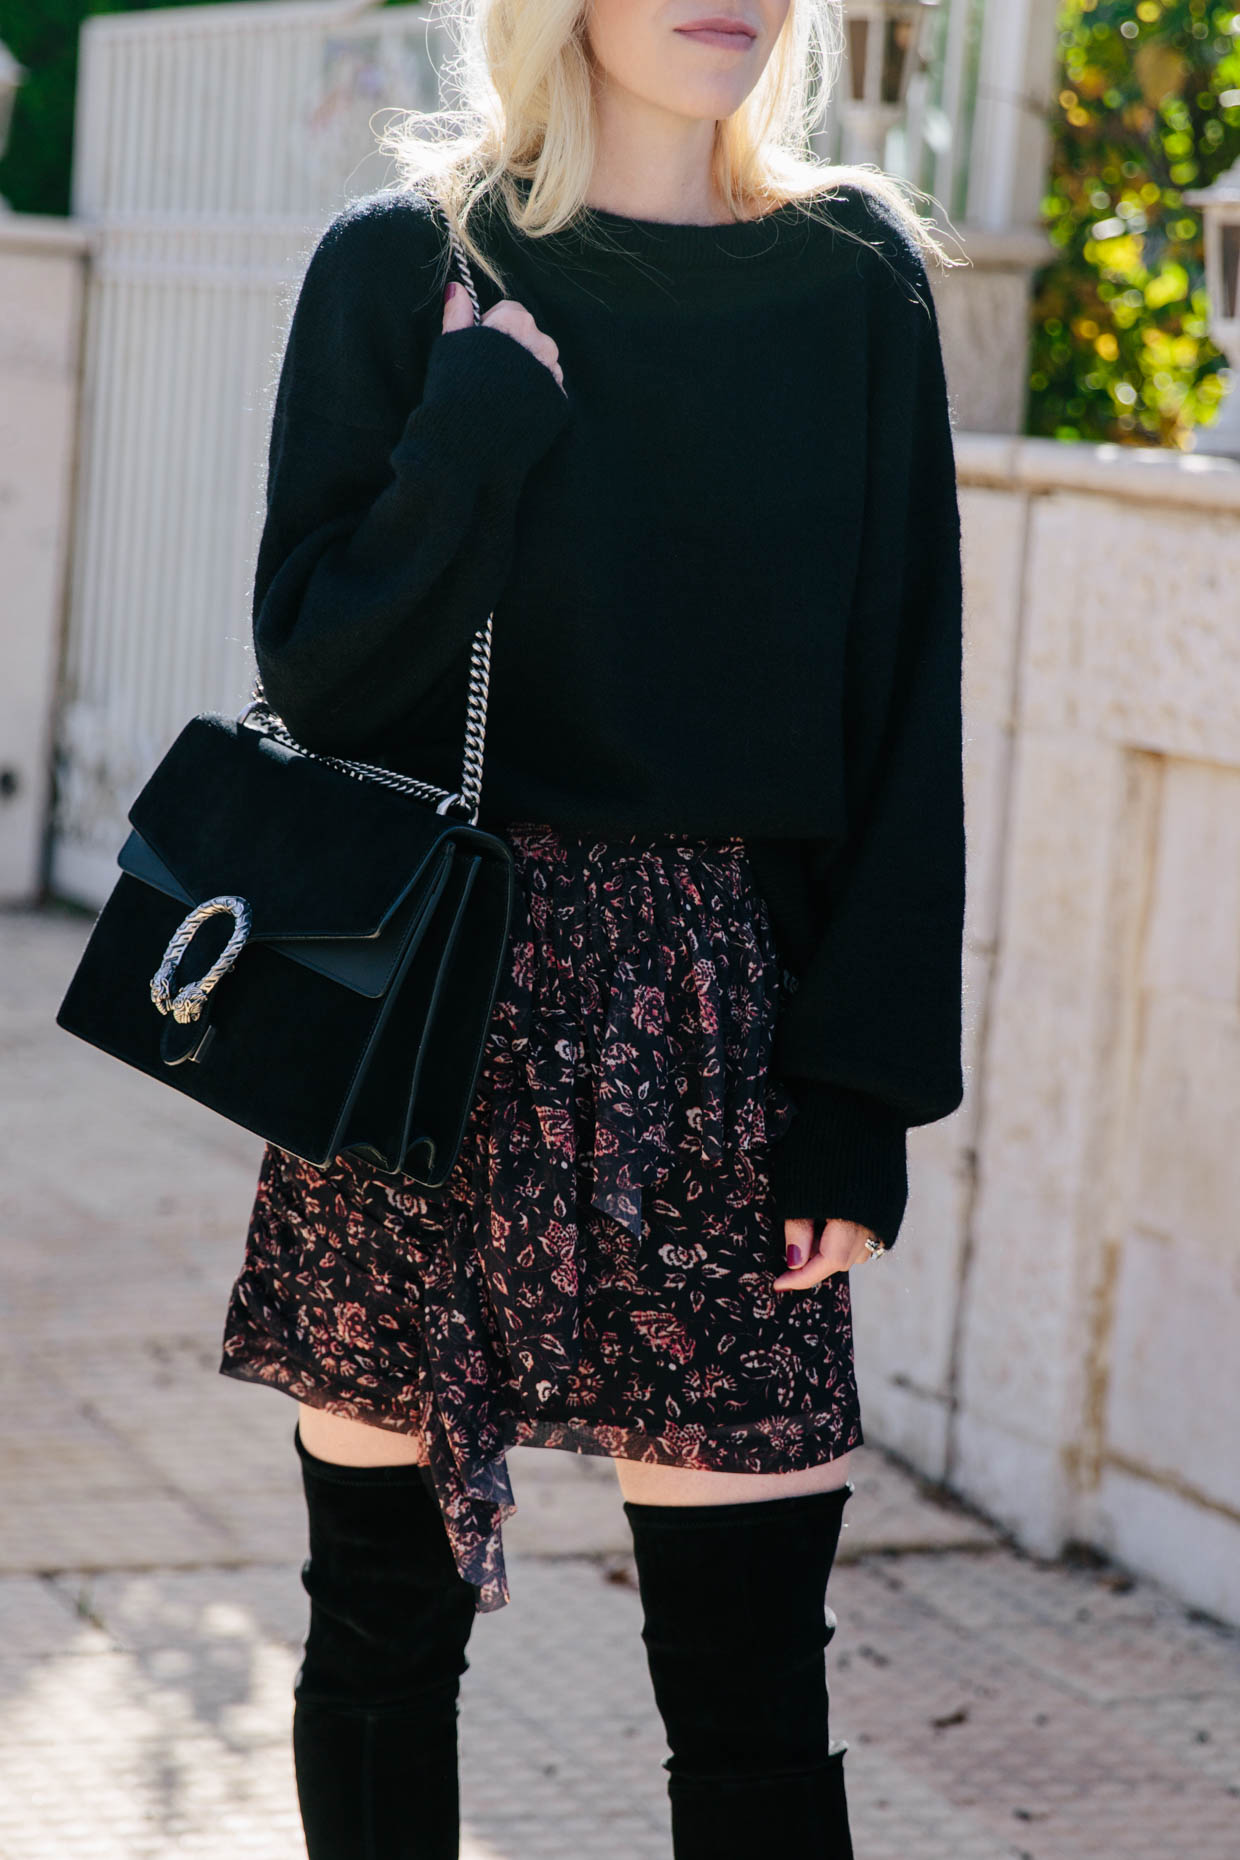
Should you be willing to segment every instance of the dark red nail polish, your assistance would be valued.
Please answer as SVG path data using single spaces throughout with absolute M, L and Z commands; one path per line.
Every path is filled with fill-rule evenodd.
M 804 1251 L 798 1244 L 789 1242 L 786 1246 L 786 1257 L 788 1270 L 798 1270 L 804 1263 Z

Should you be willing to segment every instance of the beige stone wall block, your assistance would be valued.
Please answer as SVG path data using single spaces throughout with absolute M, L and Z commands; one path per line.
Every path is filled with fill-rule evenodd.
M 1024 413 L 1029 287 L 1029 267 L 1009 268 L 982 264 L 935 274 L 933 288 L 940 321 L 945 368 L 956 425 L 971 433 L 1016 434 L 1022 429 Z
M 910 1154 L 910 1201 L 898 1243 L 889 1256 L 852 1274 L 856 1320 L 865 1356 L 884 1375 L 907 1375 L 918 1386 L 945 1393 L 949 1374 L 951 1337 L 969 1192 L 968 1172 L 961 1161 L 954 1168 Z
M 4 573 L 5 607 L 14 600 L 27 614 L 46 613 L 58 602 L 63 572 L 61 554 L 65 540 L 65 498 L 71 469 L 77 384 L 73 378 L 9 373 L 0 357 L 0 550 Z M 9 625 L 5 623 L 5 644 L 9 647 Z
M 1233 515 L 1119 502 L 1063 492 L 1036 500 L 1032 525 L 1022 702 L 1027 723 L 1040 730 L 1079 728 L 1104 740 L 1232 764 L 1240 763 L 1240 628 L 1236 624 L 1237 521 Z
M 963 691 L 967 722 L 985 721 L 1011 727 L 1019 633 L 1024 530 L 1028 512 L 1028 499 L 1020 494 L 962 484 L 960 490 L 965 606 L 965 637 Z
M 1073 1294 L 1073 1258 L 1070 1236 L 1063 1222 L 1048 1221 L 1040 1197 L 1008 1193 L 1001 1206 L 979 1199 L 973 1226 L 974 1248 L 965 1298 L 958 1377 L 961 1418 L 985 1416 L 991 1423 L 1056 1450 L 1075 1439 L 1077 1422 L 1069 1410 L 1075 1362 L 1071 1347 L 1078 1317 Z
M 1147 1003 L 1131 1149 L 1129 1221 L 1190 1244 L 1222 1280 L 1237 1271 L 1240 1221 L 1240 1012 L 1189 995 L 1165 993 L 1151 997 Z
M 1003 917 L 1004 961 L 1029 956 L 1076 973 L 1092 969 L 1098 955 L 1098 941 L 1103 918 L 1114 824 L 1123 801 L 1123 759 L 1107 742 L 1024 729 L 1016 742 Z
M 72 228 L 47 234 L 48 221 L 16 214 L 0 218 L 0 550 L 0 585 L 4 591 L 0 636 L 4 669 L 0 694 L 0 902 L 20 903 L 36 897 L 42 877 L 43 839 L 49 797 L 53 701 L 68 539 L 70 490 L 76 438 L 78 344 L 84 274 L 82 256 Z M 40 250 L 39 235 L 56 241 Z
M 1087 969 L 1005 952 L 992 999 L 982 1087 L 971 1261 L 961 1326 L 960 1391 L 963 1408 L 1051 1445 L 1073 1439 L 1076 1422 L 1069 1419 L 1079 1348 L 1078 1237 L 1080 1186 L 1091 1155 L 1096 996 Z
M 1060 1454 L 1056 1445 L 1023 1430 L 1018 1416 L 1012 1425 L 1003 1424 L 984 1408 L 969 1409 L 957 1416 L 949 1459 L 949 1483 L 1015 1536 L 1022 1546 L 1037 1555 L 1054 1556 L 1060 1552 L 1071 1530 Z M 1030 1427 L 1041 1426 L 1041 1416 L 1035 1411 L 1029 1417 Z
M 0 298 L 5 308 L 0 323 L 0 373 L 19 381 L 63 383 L 76 377 L 79 333 L 78 286 L 80 282 L 80 258 L 73 249 L 40 252 L 18 242 L 0 238 Z M 0 229 L 21 234 L 21 222 L 0 222 Z
M 1008 728 L 983 716 L 967 719 L 964 749 L 965 817 L 967 849 L 966 940 L 974 948 L 993 949 L 997 938 L 1002 887 L 1009 784 L 1012 759 L 1012 733 Z
M 943 1475 L 946 1438 L 945 1420 L 951 1380 L 952 1344 L 970 1192 L 970 1173 L 966 1158 L 959 1154 L 948 1161 L 922 1154 L 917 1130 L 910 1132 L 910 1202 L 899 1241 L 889 1257 L 851 1274 L 857 1366 L 864 1424 L 872 1427 L 873 1435 L 935 1477 Z
M 932 1167 L 949 1171 L 970 1167 L 972 1123 L 969 1113 L 969 1093 L 972 1079 L 966 1070 L 965 1082 L 966 1098 L 956 1112 L 931 1124 L 910 1128 L 908 1132 L 908 1148 L 910 1179 L 910 1197 L 913 1191 L 915 1172 Z
M 981 1078 L 981 1048 L 984 1035 L 985 1010 L 992 968 L 991 959 L 966 947 L 962 965 L 963 1009 L 962 1064 L 964 1091 L 962 1102 L 953 1113 L 930 1124 L 912 1127 L 908 1132 L 910 1191 L 914 1185 L 914 1172 L 933 1166 L 952 1172 L 961 1168 L 971 1169 L 973 1150 L 977 1140 Z
M 954 1114 L 908 1132 L 910 1199 L 899 1246 L 872 1279 L 860 1283 L 854 1307 L 863 1408 L 873 1434 L 932 1477 L 945 1477 L 955 1315 L 958 1308 L 974 1176 L 984 1014 L 992 967 L 991 957 L 965 947 L 963 967 L 964 995 L 963 1061 L 965 1096 Z
M 1240 772 L 1213 764 L 1179 761 L 1166 764 L 1150 924 L 1145 948 L 1144 981 L 1153 989 L 1183 989 L 1233 1005 L 1240 1000 Z
M 872 1374 L 863 1360 L 859 1365 L 863 1425 L 868 1443 L 879 1443 L 902 1458 L 931 1480 L 947 1480 L 949 1467 L 950 1408 L 946 1402 L 937 1400 L 902 1380 L 894 1381 Z
M 1235 1449 L 1240 1427 L 1240 1257 L 1223 1264 L 1192 1228 L 1183 1229 L 1168 1237 L 1135 1230 L 1125 1238 L 1110 1338 L 1110 1368 L 1105 1447 L 1131 1470 L 1143 1469 L 1155 1484 L 1185 1485 L 1240 1514 L 1240 1456 Z
M 1000 1222 L 1009 1196 L 1035 1196 L 1045 1221 L 1061 1223 L 1071 1217 L 1075 1184 L 1087 1149 L 1086 1129 L 1094 1082 L 1093 993 L 1086 975 L 1032 956 L 1021 958 L 1007 958 L 995 980 L 981 1091 L 979 1197 Z
M 1085 530 L 1089 514 L 1103 511 L 1102 501 L 1052 493 L 1033 500 L 1030 509 L 1026 577 L 1027 603 L 1021 647 L 1020 702 L 1022 726 L 1048 733 L 1074 729 L 1078 715 L 1081 615 L 1077 556 L 1084 540 L 1075 533 L 1077 523 Z
M 1090 1538 L 1130 1569 L 1165 1583 L 1174 1593 L 1219 1619 L 1240 1623 L 1240 1519 L 1204 1505 L 1191 1495 L 1131 1474 L 1117 1467 L 1106 1468 L 1090 1523 Z
M 967 1148 L 971 1151 L 977 1142 L 981 1110 L 980 1096 L 983 1079 L 983 1054 L 988 1006 L 993 982 L 995 963 L 993 956 L 965 945 L 962 964 L 963 1024 L 961 1048 L 964 1096 L 960 1107 L 949 1117 L 909 1133 L 914 1153 L 946 1155 Z

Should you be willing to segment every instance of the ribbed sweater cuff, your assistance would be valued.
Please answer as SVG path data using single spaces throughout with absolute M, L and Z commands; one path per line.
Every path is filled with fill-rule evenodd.
M 522 474 L 544 452 L 567 421 L 570 411 L 568 396 L 545 363 L 508 332 L 484 323 L 440 333 L 431 345 L 422 397 L 410 416 L 423 440 L 433 431 L 436 444 L 472 460 L 480 478 L 488 475 L 487 466 L 503 477 Z
M 890 1246 L 895 1243 L 907 1202 L 907 1126 L 898 1115 L 876 1098 L 844 1087 L 791 1078 L 786 1082 L 798 1100 L 798 1111 L 788 1130 L 770 1149 L 768 1162 L 777 1218 L 846 1219 L 869 1228 Z

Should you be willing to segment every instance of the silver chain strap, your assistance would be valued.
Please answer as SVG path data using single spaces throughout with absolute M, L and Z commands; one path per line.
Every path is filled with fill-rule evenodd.
M 471 825 L 477 825 L 483 767 L 490 670 L 493 616 L 489 615 L 474 637 L 470 660 L 461 790 L 455 792 L 403 773 L 354 759 L 334 756 L 309 750 L 293 736 L 266 698 L 260 674 L 255 673 L 249 701 L 239 715 L 240 723 L 259 713 L 264 719 L 264 733 L 300 753 L 360 780 L 365 780 L 436 803 L 436 811 L 445 815 L 452 808 L 462 809 Z M 446 224 L 452 250 L 472 304 L 475 324 L 481 323 L 482 313 L 467 256 L 454 226 Z

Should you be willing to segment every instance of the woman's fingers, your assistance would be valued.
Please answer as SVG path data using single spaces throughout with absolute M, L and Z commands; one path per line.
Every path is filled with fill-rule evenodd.
M 786 1263 L 790 1270 L 800 1269 L 810 1261 L 815 1251 L 815 1236 L 818 1224 L 810 1219 L 790 1219 L 785 1222 L 785 1241 Z
M 563 388 L 562 372 L 558 359 L 558 346 L 550 336 L 539 328 L 531 312 L 517 300 L 503 299 L 484 312 L 482 323 L 501 329 L 528 348 L 552 373 L 559 385 Z
M 459 281 L 453 279 L 445 290 L 442 329 L 444 333 L 470 327 L 473 322 L 473 305 L 468 293 Z
M 480 317 L 483 324 L 500 329 L 520 342 L 548 367 L 562 386 L 562 375 L 558 361 L 558 346 L 551 337 L 539 328 L 531 312 L 516 300 L 502 299 Z M 460 280 L 451 280 L 445 291 L 443 321 L 443 331 L 468 328 L 473 324 L 473 304 Z
M 784 1291 L 808 1289 L 835 1273 L 847 1271 L 869 1258 L 865 1242 L 872 1231 L 854 1222 L 835 1219 L 826 1221 L 816 1247 L 813 1243 L 815 1222 L 798 1219 L 785 1221 L 785 1240 L 789 1269 L 774 1279 L 774 1289 Z M 799 1258 L 803 1263 L 798 1266 L 792 1262 Z
M 558 358 L 558 346 L 552 338 L 539 328 L 531 312 L 516 300 L 502 299 L 483 314 L 481 323 L 501 330 L 521 343 L 547 367 L 563 391 L 563 374 Z M 445 291 L 442 330 L 447 332 L 470 327 L 473 323 L 473 304 L 464 286 L 459 280 L 451 280 Z

